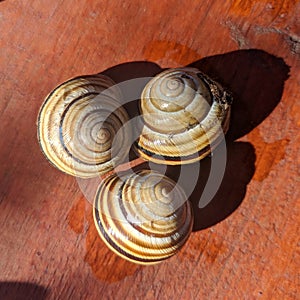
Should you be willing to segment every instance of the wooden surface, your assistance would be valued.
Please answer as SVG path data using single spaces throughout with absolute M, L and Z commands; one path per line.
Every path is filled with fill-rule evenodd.
M 299 187 L 300 103 L 300 3 L 296 0 L 176 1 L 114 1 L 34 0 L 30 1 L 0 0 L 0 119 L 0 235 L 0 299 L 296 299 L 300 297 Z M 91 205 L 85 200 L 75 179 L 58 171 L 47 162 L 40 151 L 36 136 L 36 116 L 45 96 L 58 84 L 74 76 L 106 71 L 117 81 L 143 76 L 152 76 L 163 68 L 195 65 L 232 90 L 235 97 L 231 127 L 227 140 L 228 159 L 224 180 L 214 200 L 204 209 L 195 209 L 195 226 L 191 238 L 179 254 L 162 264 L 149 267 L 138 266 L 122 260 L 108 250 L 98 236 L 93 223 Z M 195 207 L 204 184 L 200 181 L 191 198 Z

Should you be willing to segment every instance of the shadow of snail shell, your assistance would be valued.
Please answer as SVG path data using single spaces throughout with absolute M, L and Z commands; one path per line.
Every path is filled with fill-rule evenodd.
M 230 114 L 230 107 L 232 100 L 231 95 L 223 89 L 220 85 L 198 70 L 198 69 L 185 67 L 187 68 L 168 69 L 159 74 L 149 81 L 142 93 L 140 107 L 141 113 L 143 117 L 144 125 L 140 136 L 136 144 L 137 151 L 142 158 L 155 162 L 172 165 L 190 163 L 194 162 L 203 158 L 209 154 L 222 140 L 228 129 Z
M 38 117 L 38 138 L 40 146 L 47 159 L 55 166 L 62 171 L 71 175 L 84 178 L 93 177 L 107 172 L 113 169 L 128 153 L 131 133 L 122 129 L 123 124 L 128 121 L 128 117 L 127 113 L 120 105 L 118 101 L 121 97 L 121 93 L 117 88 L 113 87 L 115 83 L 110 79 L 103 75 L 90 75 L 74 78 L 62 84 L 54 89 L 46 98 L 40 110 Z M 113 143 L 114 138 L 119 130 L 124 131 L 117 135 L 119 140 Z M 112 145 L 115 146 L 112 152 Z
M 191 232 L 193 223 L 193 218 L 191 206 L 183 190 L 173 181 L 167 177 L 155 171 L 147 170 L 143 170 L 138 173 L 129 174 L 119 177 L 116 175 L 112 175 L 106 178 L 100 185 L 96 194 L 94 206 L 94 222 L 101 237 L 108 247 L 120 256 L 130 261 L 140 264 L 150 264 L 157 263 L 177 253 L 187 240 Z

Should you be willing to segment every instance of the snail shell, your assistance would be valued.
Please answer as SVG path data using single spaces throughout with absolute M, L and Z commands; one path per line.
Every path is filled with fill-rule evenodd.
M 149 81 L 142 92 L 140 108 L 144 123 L 142 132 L 136 144 L 137 150 L 141 157 L 154 162 L 173 165 L 193 162 L 201 159 L 208 155 L 222 140 L 229 127 L 230 109 L 232 99 L 231 95 L 226 91 L 216 82 L 195 68 L 179 68 L 175 69 L 169 69 L 159 74 Z
M 167 177 L 157 172 L 149 170 L 143 170 L 136 174 L 119 177 L 112 175 L 104 180 L 100 185 L 96 194 L 94 206 L 94 218 L 95 224 L 100 235 L 109 248 L 122 257 L 133 262 L 140 264 L 151 264 L 159 262 L 175 254 L 184 244 L 187 240 L 192 229 L 193 221 L 191 206 L 185 195 L 184 191 L 173 181 Z
M 103 75 L 89 75 L 74 78 L 62 84 L 54 89 L 46 98 L 40 110 L 38 117 L 38 138 L 40 146 L 47 159 L 55 166 L 63 172 L 76 176 L 84 178 L 93 177 L 111 170 L 126 156 L 128 152 L 131 133 L 127 131 L 117 135 L 119 140 L 113 143 L 115 137 L 117 132 L 122 129 L 123 124 L 128 120 L 128 116 L 126 112 L 120 105 L 118 101 L 122 94 L 114 87 L 114 81 Z

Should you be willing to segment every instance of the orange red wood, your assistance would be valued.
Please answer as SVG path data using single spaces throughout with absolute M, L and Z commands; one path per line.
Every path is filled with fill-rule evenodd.
M 295 0 L 199 1 L 97 1 L 59 1 L 33 0 L 29 2 L 5 0 L 0 2 L 0 117 L 1 121 L 0 132 L 0 299 L 14 299 L 12 295 L 39 299 L 100 299 L 295 299 L 299 297 L 300 231 L 299 209 L 300 81 L 300 2 Z M 201 179 L 191 198 L 195 208 L 195 226 L 191 238 L 178 255 L 158 265 L 148 267 L 138 266 L 123 260 L 107 249 L 98 236 L 93 223 L 91 205 L 83 196 L 75 179 L 56 170 L 43 157 L 36 139 L 36 116 L 45 96 L 58 84 L 77 75 L 105 72 L 120 81 L 138 76 L 151 76 L 164 68 L 194 65 L 232 89 L 235 97 L 231 126 L 227 142 L 228 158 L 224 181 L 212 202 L 203 209 L 198 209 L 196 204 L 206 179 Z

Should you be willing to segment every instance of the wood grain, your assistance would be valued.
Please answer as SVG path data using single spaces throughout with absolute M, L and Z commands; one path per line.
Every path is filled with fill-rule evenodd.
M 0 299 L 239 299 L 299 299 L 300 283 L 300 247 L 299 156 L 300 134 L 300 2 L 295 0 L 172 1 L 108 1 L 34 0 L 29 3 L 18 0 L 0 1 L 0 119 L 0 225 L 1 231 L 0 256 Z M 90 203 L 85 200 L 75 179 L 56 170 L 45 160 L 38 146 L 36 135 L 36 116 L 45 96 L 59 83 L 78 75 L 104 72 L 119 82 L 131 78 L 154 75 L 164 68 L 191 65 L 200 68 L 232 90 L 235 97 L 231 127 L 227 140 L 228 159 L 223 182 L 214 199 L 203 210 L 196 207 L 209 169 L 209 160 L 201 161 L 202 176 L 191 197 L 195 210 L 195 227 L 190 239 L 178 255 L 158 265 L 147 267 L 138 266 L 123 260 L 108 250 L 98 236 L 93 223 Z M 129 106 L 130 114 L 135 116 L 134 106 Z

